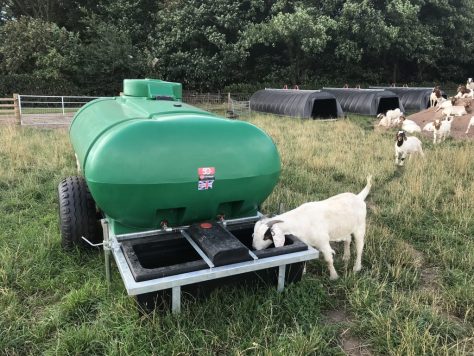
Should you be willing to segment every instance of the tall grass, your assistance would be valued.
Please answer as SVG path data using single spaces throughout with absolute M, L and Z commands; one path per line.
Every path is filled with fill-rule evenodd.
M 7 354 L 269 354 L 343 354 L 344 339 L 350 336 L 361 341 L 372 354 L 416 355 L 420 354 L 471 355 L 474 351 L 474 162 L 474 148 L 471 142 L 450 142 L 434 147 L 424 139 L 425 160 L 414 158 L 402 169 L 394 166 L 393 133 L 372 132 L 370 119 L 361 117 L 337 122 L 320 122 L 268 116 L 254 116 L 248 120 L 267 131 L 276 142 L 283 162 L 281 181 L 262 208 L 268 213 L 276 213 L 281 204 L 288 210 L 308 200 L 319 200 L 344 191 L 359 192 L 365 184 L 365 177 L 370 173 L 374 175 L 374 186 L 368 201 L 368 225 L 362 271 L 358 274 L 344 273 L 340 250 L 335 264 L 342 276 L 337 282 L 330 282 L 323 261 L 312 261 L 303 280 L 279 294 L 271 287 L 257 290 L 223 287 L 205 301 L 188 301 L 179 316 L 162 313 L 140 316 L 133 299 L 127 296 L 118 273 L 114 270 L 111 293 L 105 286 L 102 257 L 99 253 L 65 252 L 61 249 L 57 220 L 56 185 L 63 177 L 75 174 L 74 157 L 65 130 L 28 129 L 10 126 L 0 126 L 0 353 Z M 326 317 L 330 310 L 344 310 L 347 319 L 331 324 Z

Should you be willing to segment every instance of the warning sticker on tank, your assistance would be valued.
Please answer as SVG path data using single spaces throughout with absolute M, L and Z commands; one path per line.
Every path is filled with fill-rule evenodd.
M 198 173 L 199 179 L 198 186 L 198 190 L 208 190 L 213 188 L 213 184 L 215 179 L 215 167 L 204 167 L 202 168 L 198 168 Z
M 204 180 L 215 179 L 215 167 L 204 167 L 202 168 L 198 168 L 198 175 L 200 180 Z

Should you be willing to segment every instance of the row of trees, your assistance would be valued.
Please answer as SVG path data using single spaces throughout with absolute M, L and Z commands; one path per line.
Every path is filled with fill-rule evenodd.
M 0 95 L 10 90 L 53 92 L 73 92 L 87 94 L 111 94 L 120 90 L 122 78 L 147 76 L 182 82 L 187 89 L 215 90 L 230 86 L 242 88 L 261 85 L 297 84 L 311 86 L 326 84 L 363 83 L 462 81 L 472 74 L 474 42 L 471 37 L 474 26 L 474 1 L 470 0 L 244 0 L 167 0 L 158 2 L 153 0 L 0 0 Z

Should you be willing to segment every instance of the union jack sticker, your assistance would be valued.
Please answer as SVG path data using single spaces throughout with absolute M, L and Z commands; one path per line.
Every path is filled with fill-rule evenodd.
M 213 188 L 213 186 L 214 180 L 202 180 L 198 182 L 198 190 L 208 190 Z

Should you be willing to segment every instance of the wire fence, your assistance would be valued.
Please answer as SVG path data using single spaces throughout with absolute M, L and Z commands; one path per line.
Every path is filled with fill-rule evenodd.
M 20 121 L 22 125 L 52 125 L 65 126 L 70 124 L 75 113 L 85 104 L 100 97 L 86 96 L 51 96 L 29 95 L 18 95 L 18 108 Z M 230 118 L 235 118 L 250 114 L 249 94 L 241 93 L 208 93 L 184 92 L 182 100 L 186 103 Z
M 224 115 L 229 118 L 236 118 L 240 116 L 250 115 L 250 106 L 249 102 L 250 94 L 244 93 L 208 93 L 186 92 L 183 95 L 183 102 L 203 108 L 204 110 L 214 112 L 221 115 Z
M 49 96 L 27 95 L 19 95 L 18 98 L 21 121 L 21 125 L 69 125 L 75 113 L 85 104 L 99 97 L 85 96 Z

